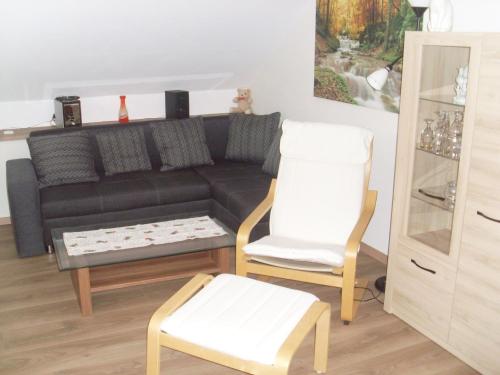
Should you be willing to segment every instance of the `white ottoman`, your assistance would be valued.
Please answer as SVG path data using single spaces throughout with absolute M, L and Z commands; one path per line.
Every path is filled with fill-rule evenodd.
M 149 324 L 148 332 L 147 375 L 159 375 L 160 350 L 162 346 L 190 354 L 217 363 L 252 374 L 287 374 L 291 358 L 306 335 L 316 325 L 316 334 L 314 367 L 317 372 L 325 372 L 327 364 L 330 316 L 330 306 L 311 294 L 243 277 L 223 273 L 215 278 L 199 273 L 155 312 Z

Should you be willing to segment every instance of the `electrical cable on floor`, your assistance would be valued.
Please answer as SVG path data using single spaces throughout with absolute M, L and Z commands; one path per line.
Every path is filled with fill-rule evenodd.
M 382 304 L 384 304 L 384 301 L 379 300 L 378 297 L 382 294 L 384 293 L 380 292 L 376 295 L 375 294 L 371 288 L 365 287 L 361 287 L 355 286 L 355 288 L 360 289 L 368 290 L 372 296 L 372 297 L 365 299 L 354 299 L 354 301 L 361 302 L 368 302 L 374 300 Z

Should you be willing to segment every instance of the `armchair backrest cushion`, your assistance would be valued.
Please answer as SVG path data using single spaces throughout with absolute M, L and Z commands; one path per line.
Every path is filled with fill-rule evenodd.
M 315 123 L 302 123 L 286 120 L 283 124 L 283 133 L 280 144 L 281 158 L 278 175 L 274 203 L 271 213 L 270 228 L 271 235 L 327 244 L 345 245 L 360 215 L 367 190 L 371 160 L 371 148 L 373 136 L 369 130 L 352 126 Z

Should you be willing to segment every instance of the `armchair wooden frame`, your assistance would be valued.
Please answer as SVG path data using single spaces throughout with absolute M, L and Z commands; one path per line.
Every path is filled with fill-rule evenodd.
M 357 223 L 351 233 L 346 245 L 344 265 L 339 268 L 332 268 L 330 272 L 305 271 L 264 264 L 254 261 L 243 251 L 243 247 L 248 244 L 251 232 L 257 224 L 272 207 L 276 188 L 276 179 L 273 179 L 267 196 L 244 221 L 238 230 L 236 248 L 236 274 L 243 276 L 250 274 L 275 277 L 341 288 L 341 319 L 346 325 L 353 320 L 367 284 L 367 280 L 356 280 L 356 266 L 358 250 L 363 236 L 374 213 L 377 197 L 377 191 L 368 190 L 368 178 L 365 186 L 366 196 L 363 208 Z M 369 176 L 370 165 L 368 165 L 366 172 Z
M 179 351 L 244 372 L 257 375 L 287 375 L 292 357 L 305 337 L 314 326 L 316 326 L 314 365 L 315 370 L 319 373 L 325 373 L 327 368 L 330 326 L 330 304 L 318 301 L 314 302 L 299 322 L 290 335 L 280 348 L 274 365 L 267 365 L 234 357 L 211 349 L 201 347 L 197 345 L 172 336 L 160 330 L 160 326 L 164 319 L 170 315 L 212 280 L 214 276 L 203 274 L 198 274 L 159 308 L 153 315 L 148 326 L 147 351 L 147 375 L 160 375 L 160 350 L 162 346 Z

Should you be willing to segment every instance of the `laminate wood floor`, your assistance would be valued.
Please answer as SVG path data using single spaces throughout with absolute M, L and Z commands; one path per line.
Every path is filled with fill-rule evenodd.
M 80 375 L 87 374 L 98 375 L 113 374 L 132 375 L 145 373 L 146 341 L 146 330 L 149 318 L 156 309 L 188 280 L 184 279 L 100 293 L 94 296 L 94 314 L 90 317 L 81 317 L 68 272 L 58 272 L 55 257 L 50 255 L 21 259 L 16 257 L 13 237 L 10 226 L 0 226 L 0 375 Z M 339 293 L 337 289 L 288 281 L 271 280 L 281 285 L 305 290 L 332 304 L 332 324 L 328 374 L 442 374 L 455 375 L 476 374 L 474 370 L 394 316 L 385 313 L 380 303 L 372 301 L 361 304 L 356 320 L 349 326 L 342 325 L 339 319 Z M 162 355 L 162 374 L 183 375 L 242 374 L 236 371 L 163 348 Z M 290 369 L 292 375 L 316 374 L 313 369 L 313 337 L 310 333 L 297 353 Z M 385 266 L 360 253 L 358 273 L 371 280 L 385 273 Z

